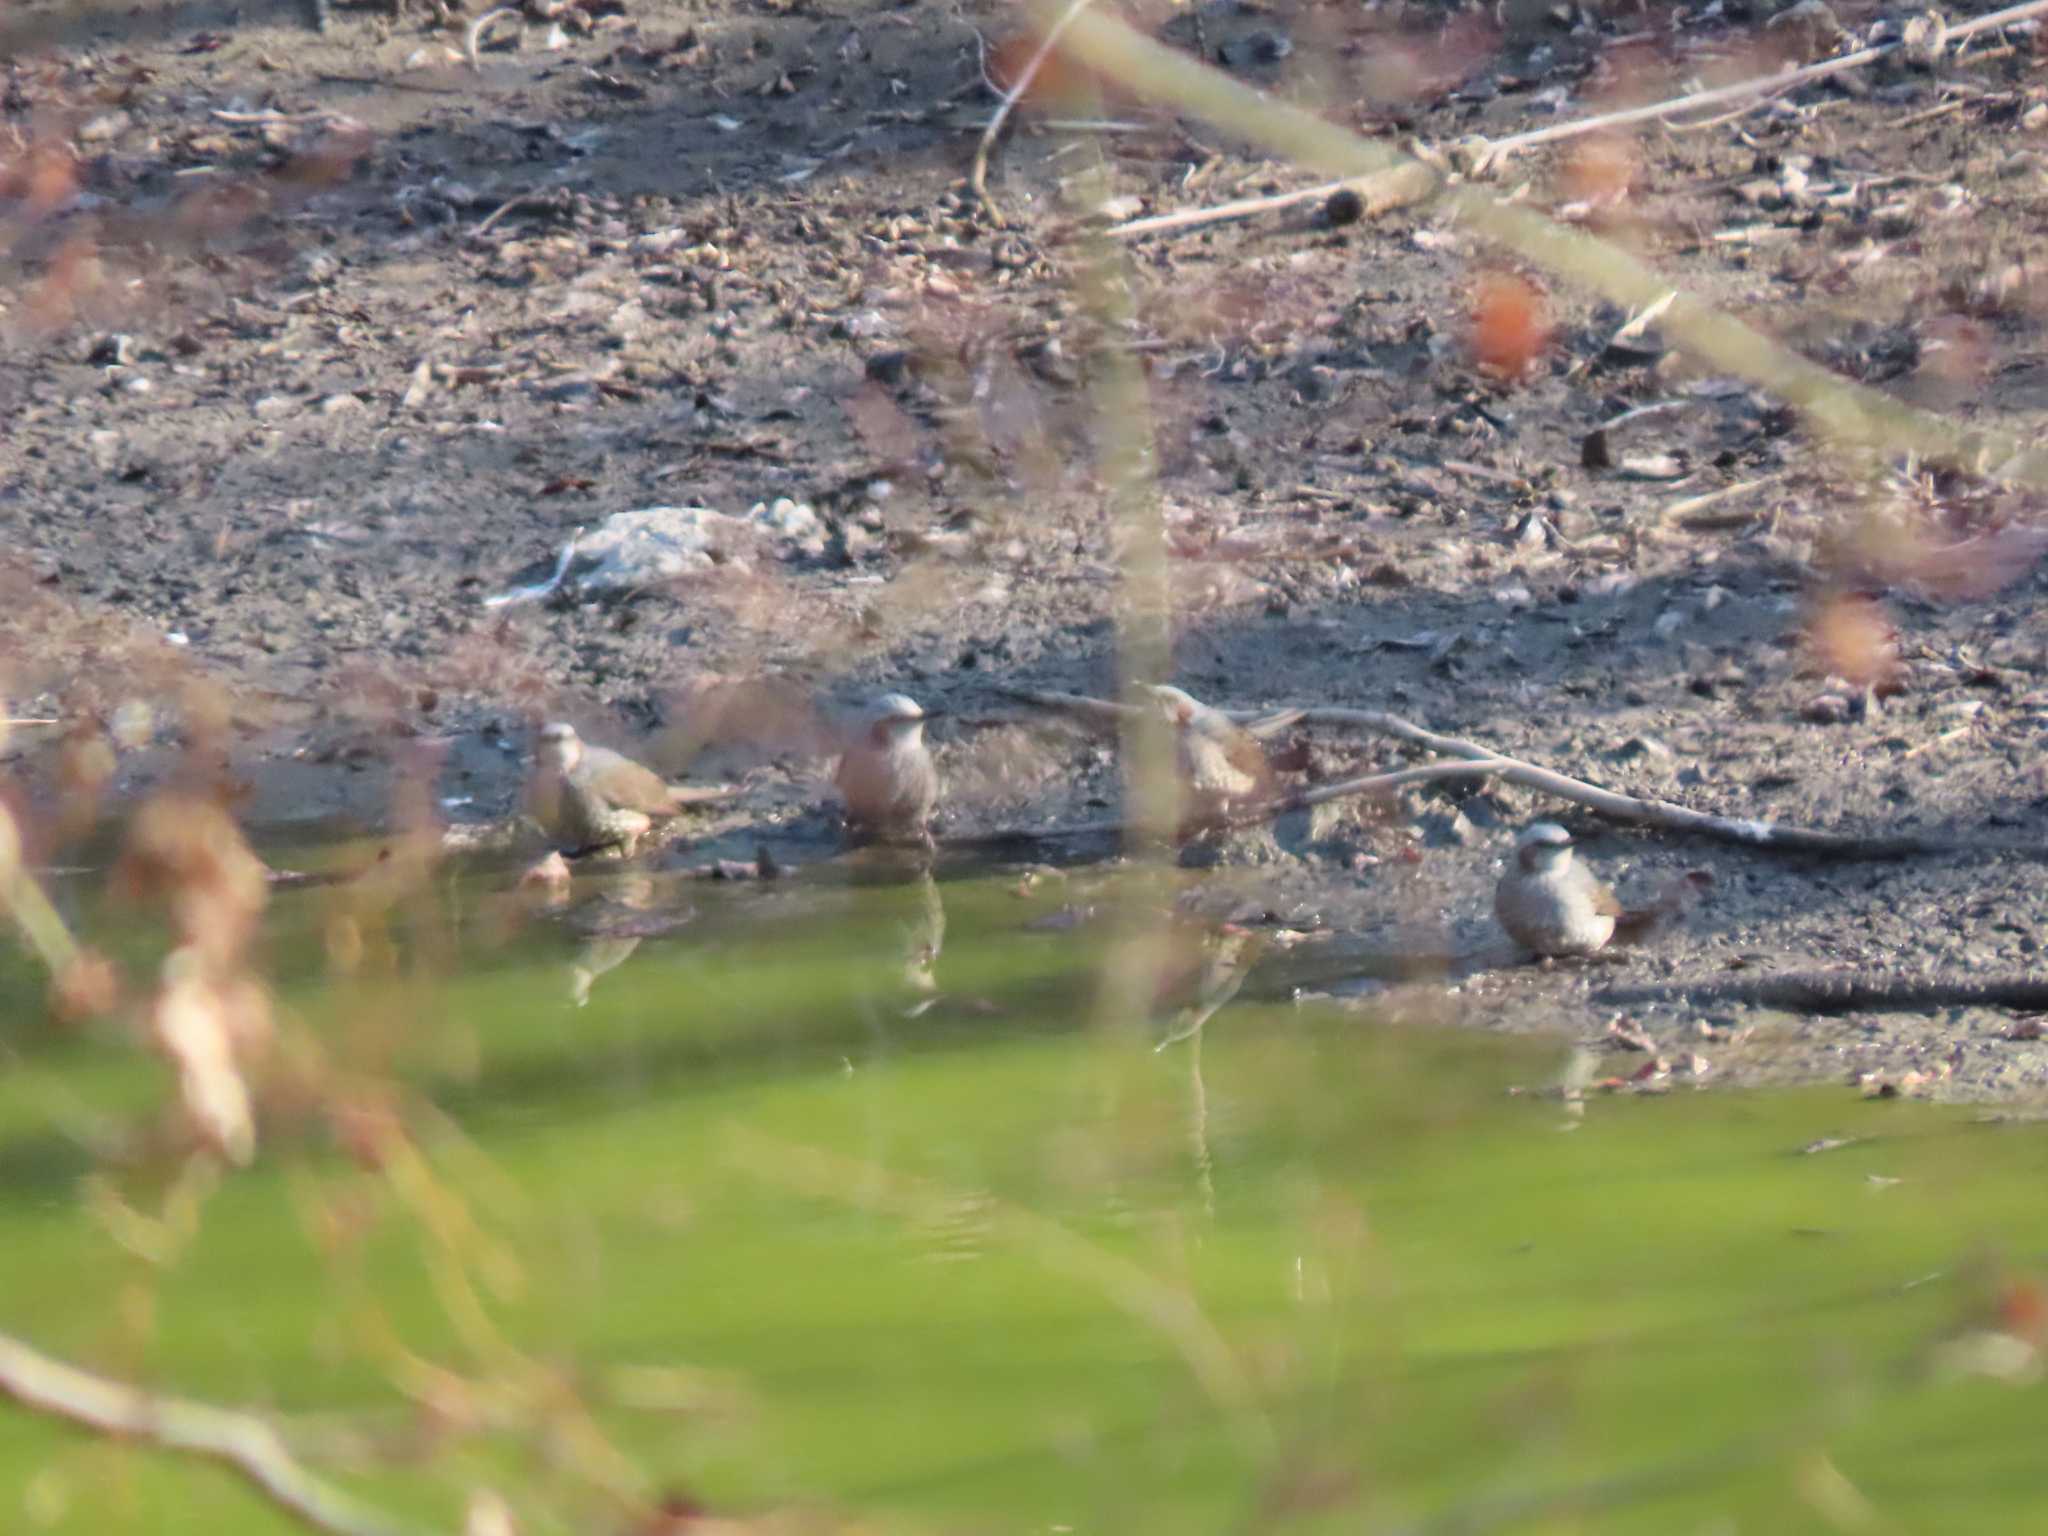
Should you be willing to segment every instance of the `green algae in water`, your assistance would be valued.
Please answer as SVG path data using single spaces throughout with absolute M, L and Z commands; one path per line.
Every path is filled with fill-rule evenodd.
M 626 1475 L 581 1442 L 573 1401 L 654 1492 L 678 1488 L 720 1512 L 794 1511 L 883 1530 L 1084 1530 L 2007 1531 L 2028 1527 L 2048 1490 L 2030 1413 L 2038 1388 L 1968 1370 L 2002 1284 L 2039 1272 L 2044 1132 L 1923 1104 L 1859 1102 L 1848 1089 L 1592 1099 L 1581 1121 L 1538 1092 L 1565 1055 L 1555 1044 L 1386 1028 L 1367 1016 L 1243 1003 L 1163 1053 L 1146 1027 L 1095 1024 L 1088 942 L 1020 929 L 1031 909 L 991 882 L 947 888 L 938 1001 L 904 979 L 903 954 L 930 916 L 918 887 L 812 888 L 689 889 L 696 920 L 644 940 L 572 1005 L 568 969 L 588 940 L 541 923 L 477 948 L 485 892 L 452 886 L 441 940 L 396 928 L 399 976 L 439 942 L 465 962 L 453 979 L 318 982 L 319 893 L 280 902 L 268 951 L 297 1022 L 367 1081 L 375 1063 L 401 1074 L 441 1215 L 341 1149 L 321 1116 L 270 1126 L 264 1155 L 203 1202 L 197 1235 L 163 1267 L 136 1256 L 104 1214 L 108 1186 L 149 1210 L 162 1179 L 115 1169 L 91 1204 L 92 1132 L 147 1125 L 167 1088 L 161 1069 L 111 1029 L 81 1038 L 42 1031 L 33 975 L 10 964 L 12 1060 L 0 1081 L 0 1327 L 80 1362 L 195 1397 L 275 1411 L 340 1481 L 424 1526 L 453 1531 L 473 1486 L 502 1489 L 532 1532 L 623 1528 L 583 1474 Z M 226 1474 L 79 1435 L 7 1409 L 0 1418 L 0 1529 L 266 1533 L 293 1528 Z M 510 1428 L 494 1434 L 422 1413 L 435 1372 L 472 1384 L 458 1405 Z

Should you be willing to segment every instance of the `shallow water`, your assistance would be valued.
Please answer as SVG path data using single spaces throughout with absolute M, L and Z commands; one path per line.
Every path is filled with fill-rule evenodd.
M 1389 1026 L 1368 1015 L 1241 1000 L 1165 1050 L 1176 1015 L 1110 1006 L 1100 966 L 1136 963 L 1111 936 L 1126 889 L 1083 873 L 1022 886 L 1015 870 L 933 885 L 872 858 L 752 884 L 591 873 L 567 913 L 521 911 L 501 876 L 442 876 L 375 909 L 341 887 L 281 892 L 263 946 L 285 1015 L 261 1083 L 262 1152 L 211 1190 L 165 1151 L 169 1074 L 115 1027 L 66 1036 L 38 1023 L 40 985 L 13 959 L 0 1107 L 0 1326 L 93 1367 L 199 1398 L 275 1410 L 311 1460 L 389 1510 L 449 1531 L 475 1486 L 501 1490 L 530 1532 L 627 1530 L 629 1501 L 681 1490 L 715 1511 L 929 1529 L 2015 1530 L 2043 1491 L 2026 1391 L 1984 1369 L 2032 1370 L 2046 1140 L 2037 1127 L 1831 1092 L 1592 1097 L 1581 1112 L 1544 1090 L 1567 1064 L 1562 1044 Z M 226 1475 L 0 1415 L 0 1528 L 260 1533 L 291 1528 Z M 100 916 L 80 887 L 65 904 L 137 963 L 154 942 L 133 917 Z

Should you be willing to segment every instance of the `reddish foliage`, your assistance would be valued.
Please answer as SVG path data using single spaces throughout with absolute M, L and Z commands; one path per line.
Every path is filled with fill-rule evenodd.
M 1019 105 L 1051 113 L 1096 113 L 1122 94 L 1109 80 L 1056 48 L 1042 62 L 1019 100 Z M 988 77 L 1005 95 L 1013 90 L 1036 53 L 1042 38 L 1033 31 L 1012 36 L 992 48 L 985 63 Z
M 1820 664 L 1828 671 L 1859 687 L 1872 687 L 1892 681 L 1898 666 L 1896 631 L 1882 606 L 1870 598 L 1855 594 L 1837 593 L 1822 600 L 1809 625 L 1809 638 Z
M 1514 274 L 1494 272 L 1482 275 L 1474 287 L 1471 335 L 1475 361 L 1482 371 L 1506 380 L 1517 380 L 1529 371 L 1549 345 L 1552 331 L 1543 294 L 1529 281 Z
M 2000 1292 L 1997 1305 L 2000 1327 L 2005 1333 L 2037 1347 L 2048 1341 L 2048 1294 L 2036 1281 L 2026 1278 L 2015 1278 L 2007 1281 Z

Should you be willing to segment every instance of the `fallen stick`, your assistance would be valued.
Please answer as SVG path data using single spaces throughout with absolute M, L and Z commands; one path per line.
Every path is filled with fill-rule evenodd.
M 1433 732 L 1404 718 L 1380 711 L 1312 706 L 1303 711 L 1299 722 L 1367 729 L 1442 756 L 1466 760 L 1469 772 L 1495 776 L 1579 805 L 1613 821 L 1696 835 L 1768 851 L 1807 854 L 1850 860 L 1894 859 L 1958 851 L 1968 845 L 1957 839 L 1913 834 L 1877 836 L 1792 827 L 1758 819 L 1733 818 L 1608 790 L 1466 740 Z M 1042 706 L 1111 721 L 1138 706 L 1065 693 L 1006 689 L 1007 694 Z M 1390 773 L 1306 793 L 1326 799 L 1345 793 L 1368 793 L 1399 775 Z M 1265 718 L 1268 711 L 1226 711 L 1238 723 Z M 2048 850 L 2012 850 L 2033 857 L 2048 857 Z M 1261 807 L 1252 819 L 1275 813 L 1273 807 Z M 1302 805 L 1320 803 L 1319 799 L 1294 797 Z M 1290 808 L 1294 801 L 1282 801 L 1277 808 Z
M 259 1417 L 191 1401 L 153 1395 L 135 1386 L 110 1380 L 46 1355 L 11 1335 L 0 1334 L 0 1392 L 28 1409 L 116 1437 L 219 1463 L 239 1474 L 286 1514 L 327 1536 L 403 1536 L 405 1529 L 370 1511 L 311 1473 L 295 1458 L 274 1426 Z
M 1458 762 L 1427 764 L 1322 785 L 1254 807 L 1230 817 L 1225 825 L 1232 827 L 1253 824 L 1283 814 L 1340 799 L 1364 795 L 1385 794 L 1414 784 L 1502 774 L 1517 765 L 1514 760 L 1490 757 Z
M 1497 160 L 1502 154 L 1711 106 L 1753 98 L 1759 102 L 1795 87 L 1866 66 L 1903 48 L 1903 41 L 1896 41 L 1706 91 L 1689 93 L 1642 106 L 1614 110 L 1476 145 L 1483 165 Z M 1428 196 L 1438 178 L 1417 160 L 1405 164 L 1364 177 L 1328 182 L 1305 189 L 1174 214 L 1149 216 L 1113 227 L 1108 234 L 1121 239 L 1251 216 L 1327 197 L 1340 190 L 1421 170 L 1427 183 L 1410 196 L 1369 212 L 1381 212 Z M 2048 0 L 2031 1 L 1949 27 L 1946 34 L 1949 43 L 2048 13 Z
M 1064 692 L 1002 687 L 998 691 L 1005 696 L 1040 707 L 1064 712 L 1088 718 L 1091 723 L 1108 728 L 1115 728 L 1124 717 L 1139 713 L 1139 706 Z
M 1066 11 L 1049 26 L 1039 44 L 1007 91 L 1003 94 L 980 139 L 972 164 L 970 186 L 977 199 L 1001 222 L 986 189 L 986 176 L 994 146 L 1006 121 L 1034 81 L 1063 34 L 1091 0 L 1071 0 Z
M 1209 208 L 1146 216 L 1112 227 L 1108 232 L 1112 238 L 1124 239 L 1220 222 L 1325 199 L 1343 191 L 1351 191 L 1361 199 L 1361 217 L 1374 217 L 1428 197 L 1438 183 L 1437 173 L 1422 161 L 1415 160 L 1382 171 L 1286 193 L 1243 199 Z
M 502 19 L 515 18 L 521 13 L 516 7 L 499 7 L 482 12 L 466 29 L 464 39 L 464 53 L 473 71 L 481 72 L 480 50 L 485 35 L 493 24 Z
M 1498 777 L 1582 806 L 1610 820 L 1697 835 L 1770 851 L 1811 854 L 1847 859 L 1892 859 L 1953 851 L 1961 845 L 1954 839 L 1911 834 L 1876 836 L 1791 827 L 1759 819 L 1734 818 L 1608 790 L 1465 740 L 1435 733 L 1401 717 L 1377 711 L 1337 708 L 1310 708 L 1302 723 L 1351 726 L 1387 735 L 1441 755 L 1495 763 Z
M 1720 979 L 1607 989 L 1592 994 L 1596 1002 L 1624 1005 L 1680 1000 L 1697 1003 L 1743 1003 L 1820 1014 L 1854 1011 L 1915 1011 L 1944 1006 L 1985 1006 L 2034 1011 L 2048 1010 L 2048 978 L 2035 976 L 1969 977 L 1896 977 L 1868 971 L 1799 973 L 1738 979 Z

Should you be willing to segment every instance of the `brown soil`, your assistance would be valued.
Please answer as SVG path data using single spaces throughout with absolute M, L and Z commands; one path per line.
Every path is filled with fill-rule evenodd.
M 828 698 L 898 687 L 957 716 L 937 731 L 955 832 L 1104 815 L 1117 793 L 1108 742 L 1013 709 L 996 684 L 1112 693 L 1117 553 L 1094 472 L 1090 325 L 1074 299 L 1076 191 L 1098 153 L 1134 212 L 1213 203 L 1308 179 L 1124 101 L 1097 108 L 1137 131 L 1073 135 L 1026 118 L 995 158 L 996 224 L 962 184 L 990 98 L 978 62 L 1016 15 L 998 4 L 625 4 L 549 52 L 544 22 L 499 22 L 475 72 L 445 59 L 460 33 L 344 5 L 323 37 L 296 12 L 177 6 L 145 33 L 128 13 L 16 6 L 5 126 L 24 142 L 75 141 L 85 204 L 37 221 L 21 154 L 2 180 L 10 246 L 0 518 L 12 556 L 1 617 L 13 713 L 120 723 L 119 799 L 135 798 L 200 731 L 186 680 L 219 683 L 252 824 L 388 819 L 394 763 L 437 762 L 446 813 L 481 820 L 512 806 L 529 725 L 557 714 L 655 759 L 673 749 L 705 678 L 776 676 Z M 1512 384 L 1474 366 L 1474 281 L 1496 258 L 1425 209 L 1338 226 L 1316 207 L 1129 246 L 1162 490 L 1174 556 L 1176 681 L 1230 706 L 1326 703 L 1390 709 L 1601 783 L 1732 815 L 1847 829 L 1951 828 L 2048 848 L 2048 677 L 2031 561 L 1979 540 L 2029 523 L 2032 503 L 1977 483 L 1832 455 L 1777 401 L 1702 377 L 1656 339 L 1608 344 L 1626 316 L 1546 277 L 1551 340 Z M 1881 65 L 1731 122 L 1518 158 L 1493 183 L 1549 209 L 1630 187 L 1594 220 L 1684 284 L 1851 376 L 2023 433 L 2043 419 L 2048 371 L 2025 253 L 2048 202 L 2032 36 L 1921 72 Z M 1629 886 L 1704 866 L 1717 884 L 1684 933 L 1610 966 L 1486 972 L 1459 985 L 1464 1017 L 1604 1039 L 1609 986 L 1781 970 L 2023 972 L 2036 965 L 2048 891 L 2018 855 L 1835 865 L 1619 832 L 1571 816 L 1592 862 Z M 1557 87 L 1582 104 L 1713 69 L 1739 75 L 1782 39 L 1744 6 L 1709 24 L 1629 9 L 1570 34 L 1545 11 L 1504 35 L 1421 7 L 1369 34 L 1347 6 L 1204 11 L 1199 42 L 1246 75 L 1369 131 L 1441 141 L 1553 121 Z M 1491 943 L 1487 893 L 1529 794 L 1422 795 L 1380 818 L 1329 812 L 1220 851 L 1229 897 L 1334 923 L 1357 952 Z M 2031 1095 L 2048 1083 L 2048 1053 L 1992 1008 L 1821 1018 L 1728 1004 L 1703 1015 L 1742 1043 L 1696 1046 L 1732 1079 L 1948 1069 L 1947 1092 Z M 756 549 L 623 602 L 485 608 L 484 597 L 545 575 L 569 535 L 628 508 L 687 503 L 736 513 L 785 496 L 826 518 L 823 550 Z M 751 774 L 749 799 L 696 859 L 780 839 L 801 863 L 829 839 L 814 758 L 725 748 L 702 771 Z M 1291 750 L 1326 777 L 1400 761 L 1390 746 L 1320 734 Z M 57 732 L 23 727 L 6 748 L 39 804 L 59 776 Z M 1681 1050 L 1704 1038 L 1694 1005 L 1630 1009 Z M 1586 433 L 1634 404 L 1683 402 L 1611 433 L 1607 467 L 1588 467 Z M 1486 310 L 1479 342 L 1516 352 L 1518 322 Z M 1398 44 L 1408 99 L 1371 98 Z M 1863 639 L 1852 588 L 1897 632 Z M 1869 694 L 1827 674 L 1870 666 Z

